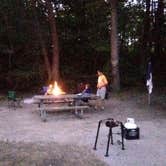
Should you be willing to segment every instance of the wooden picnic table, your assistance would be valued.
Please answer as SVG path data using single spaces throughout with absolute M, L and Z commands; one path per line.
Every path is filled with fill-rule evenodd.
M 93 100 L 97 100 L 98 98 L 99 97 L 94 94 L 89 94 L 85 95 L 79 94 L 64 94 L 60 95 L 36 95 L 33 97 L 35 105 L 36 104 L 38 104 L 38 109 L 40 113 L 41 119 L 44 121 L 46 121 L 47 112 L 53 111 L 68 110 L 74 110 L 75 115 L 80 118 L 82 118 L 84 110 L 87 109 L 91 108 L 90 107 L 88 104 L 88 103 L 85 105 L 81 105 L 80 102 L 81 101 L 84 99 Z

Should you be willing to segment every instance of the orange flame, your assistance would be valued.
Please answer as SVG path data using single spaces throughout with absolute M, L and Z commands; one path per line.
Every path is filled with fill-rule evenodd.
M 65 94 L 65 92 L 61 90 L 61 89 L 58 85 L 56 81 L 55 81 L 53 85 L 51 83 L 49 86 L 47 92 L 47 94 L 53 95 L 57 96 L 55 95 Z

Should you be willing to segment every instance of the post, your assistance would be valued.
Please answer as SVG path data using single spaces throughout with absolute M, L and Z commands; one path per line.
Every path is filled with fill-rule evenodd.
M 122 141 L 121 139 L 122 143 L 122 150 L 125 150 L 124 145 L 124 126 L 122 122 L 120 122 L 121 132 L 121 137 Z
M 93 149 L 96 150 L 97 143 L 99 134 L 99 132 L 102 121 L 101 119 L 98 124 L 98 127 L 96 137 L 95 144 Z
M 113 144 L 112 130 L 111 126 L 110 128 L 109 126 L 109 131 L 108 138 L 107 147 L 105 157 L 108 157 L 109 156 L 108 152 L 109 152 L 110 138 L 111 138 L 111 144 Z
M 148 93 L 148 105 L 152 104 L 151 103 L 151 95 L 152 94 Z
M 153 87 L 152 76 L 152 65 L 150 60 L 148 63 L 147 69 L 146 80 L 146 84 L 148 91 L 148 105 L 152 104 L 151 103 L 151 96 L 150 96 L 152 92 Z

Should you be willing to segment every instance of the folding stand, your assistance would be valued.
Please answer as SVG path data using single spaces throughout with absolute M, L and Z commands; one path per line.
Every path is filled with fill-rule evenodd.
M 108 155 L 109 149 L 110 140 L 111 138 L 111 143 L 113 146 L 113 137 L 112 128 L 117 127 L 119 126 L 121 131 L 121 140 L 122 150 L 126 149 L 124 147 L 124 126 L 122 122 L 114 120 L 113 118 L 107 118 L 109 119 L 104 119 L 99 121 L 98 124 L 97 132 L 95 142 L 95 144 L 93 149 L 96 150 L 97 150 L 97 144 L 100 128 L 102 123 L 106 123 L 105 124 L 107 128 L 108 126 L 109 130 L 107 145 L 105 157 L 106 157 L 110 156 Z

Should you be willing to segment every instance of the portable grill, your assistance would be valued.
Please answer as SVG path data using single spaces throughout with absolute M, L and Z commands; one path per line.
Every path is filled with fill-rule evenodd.
M 121 131 L 120 133 L 121 137 L 121 141 L 119 141 L 122 146 L 122 148 L 121 146 L 122 150 L 126 149 L 124 147 L 124 126 L 122 122 L 114 120 L 113 118 L 107 118 L 109 119 L 104 119 L 99 121 L 98 124 L 97 132 L 95 141 L 94 148 L 92 149 L 97 150 L 97 145 L 98 139 L 100 128 L 102 123 L 105 123 L 106 127 L 110 128 L 109 129 L 108 139 L 107 144 L 105 157 L 108 157 L 109 148 L 110 140 L 112 145 L 113 145 L 113 137 L 112 128 L 116 127 L 120 127 L 120 131 Z M 118 132 L 117 134 L 119 134 Z

